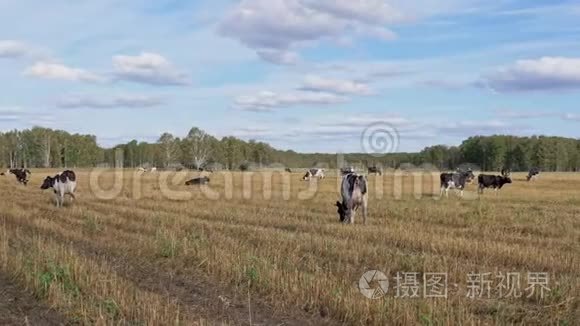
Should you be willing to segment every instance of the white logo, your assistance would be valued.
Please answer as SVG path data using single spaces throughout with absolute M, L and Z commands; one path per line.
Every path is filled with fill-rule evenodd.
M 361 136 L 361 145 L 364 152 L 374 156 L 381 156 L 390 153 L 394 153 L 398 150 L 400 138 L 398 131 L 391 124 L 384 122 L 377 122 L 367 127 L 363 132 Z
M 388 278 L 383 272 L 375 270 L 371 270 L 364 273 L 361 277 L 359 281 L 359 291 L 366 297 L 370 299 L 379 299 L 386 295 L 389 285 Z

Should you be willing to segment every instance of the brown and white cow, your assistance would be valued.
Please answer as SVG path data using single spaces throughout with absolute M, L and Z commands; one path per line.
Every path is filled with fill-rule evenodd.
M 15 175 L 18 182 L 24 185 L 27 185 L 28 181 L 28 176 L 32 173 L 27 169 L 12 169 L 8 170 L 8 173 L 13 174 Z

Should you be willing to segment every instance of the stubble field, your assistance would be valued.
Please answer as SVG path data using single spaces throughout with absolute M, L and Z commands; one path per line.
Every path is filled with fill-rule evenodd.
M 334 175 L 318 182 L 303 182 L 300 174 L 273 173 L 271 181 L 268 173 L 212 173 L 209 188 L 182 186 L 186 175 L 166 172 L 138 174 L 127 169 L 121 174 L 104 171 L 76 171 L 79 182 L 76 202 L 60 209 L 55 208 L 52 193 L 38 189 L 44 177 L 57 171 L 33 170 L 29 186 L 18 185 L 13 175 L 0 177 L 0 275 L 60 315 L 60 323 L 75 324 L 163 325 L 224 324 L 282 325 L 327 324 L 387 325 L 549 324 L 575 325 L 580 319 L 580 174 L 544 174 L 536 182 L 526 182 L 523 174 L 514 174 L 514 184 L 506 185 L 497 198 L 490 190 L 479 200 L 473 184 L 462 201 L 451 192 L 449 199 L 435 200 L 433 195 L 438 193 L 438 177 L 388 174 L 381 177 L 370 176 L 369 218 L 365 226 L 359 213 L 354 225 L 340 225 L 334 204 L 339 199 L 338 178 Z M 359 292 L 359 279 L 368 270 L 379 270 L 388 276 L 389 288 L 384 296 L 372 301 Z M 427 297 L 426 280 L 430 273 L 446 274 L 446 297 Z M 510 297 L 500 285 L 500 275 L 519 275 L 520 283 Z M 543 297 L 538 285 L 531 296 L 529 272 L 549 277 Z M 481 292 L 474 296 L 473 276 L 486 273 Z M 417 283 L 396 281 L 404 273 L 416 273 Z M 198 176 L 188 172 L 187 178 Z

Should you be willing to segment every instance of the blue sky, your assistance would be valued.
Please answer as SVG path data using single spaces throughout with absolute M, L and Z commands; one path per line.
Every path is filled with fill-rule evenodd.
M 41 2 L 29 0 L 0 0 L 0 83 L 3 89 L 0 99 L 0 131 L 37 125 L 96 135 L 101 145 L 108 146 L 133 139 L 155 141 L 165 130 L 181 137 L 194 125 L 218 137 L 230 135 L 269 142 L 279 148 L 310 152 L 362 152 L 361 136 L 371 126 L 399 135 L 397 151 L 414 151 L 433 144 L 457 145 L 467 136 L 503 133 L 519 135 L 545 134 L 579 138 L 580 130 L 580 1 L 466 0 L 240 0 L 187 1 L 181 0 L 57 0 Z

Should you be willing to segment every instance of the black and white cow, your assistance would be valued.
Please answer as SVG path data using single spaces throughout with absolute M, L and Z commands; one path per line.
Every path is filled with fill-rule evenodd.
M 70 195 L 72 201 L 76 199 L 74 193 L 76 189 L 77 184 L 76 180 L 76 176 L 74 172 L 70 170 L 67 170 L 53 177 L 47 176 L 41 186 L 41 190 L 46 190 L 52 188 L 56 196 L 56 206 L 60 208 L 63 204 L 65 195 Z
M 533 168 L 531 169 L 530 169 L 528 174 L 526 178 L 528 182 L 529 181 L 537 179 L 540 173 L 540 169 L 538 168 Z
M 503 177 L 510 177 L 511 175 L 511 169 L 507 168 L 508 167 L 503 167 L 500 172 Z
M 460 191 L 460 197 L 463 197 L 464 192 L 466 183 L 471 183 L 475 177 L 472 171 L 462 171 L 464 172 L 448 173 L 441 173 L 440 178 L 440 196 L 442 196 L 444 191 L 447 198 L 448 196 L 449 189 L 455 189 Z
M 361 207 L 363 211 L 363 223 L 366 224 L 368 208 L 368 193 L 367 180 L 366 176 L 355 174 L 357 173 L 351 173 L 344 176 L 343 177 L 341 185 L 341 192 L 342 202 L 336 201 L 337 210 L 341 222 L 353 224 L 355 219 L 355 214 L 359 207 Z
M 324 174 L 324 169 L 312 168 L 314 169 L 309 169 L 303 177 L 303 180 L 307 181 L 312 179 L 313 178 L 324 179 L 325 175 Z
M 14 174 L 18 182 L 24 185 L 27 185 L 28 181 L 28 176 L 32 173 L 27 169 L 12 169 L 8 170 L 8 173 L 13 174 Z
M 478 193 L 483 194 L 485 188 L 489 188 L 494 189 L 497 195 L 499 191 L 506 184 L 511 184 L 512 182 L 510 177 L 491 175 L 480 174 L 478 177 Z
M 343 176 L 351 173 L 355 173 L 355 171 L 354 167 L 344 167 L 340 169 L 341 175 L 343 175 Z
M 368 167 L 368 173 L 371 174 L 382 175 L 382 168 L 374 166 L 372 167 Z
M 185 185 L 204 185 L 209 183 L 210 182 L 210 178 L 206 176 L 202 177 L 194 178 L 185 182 Z

